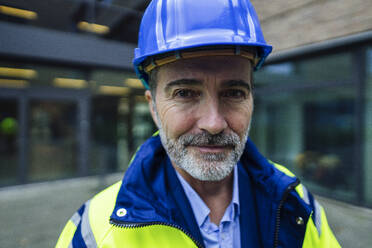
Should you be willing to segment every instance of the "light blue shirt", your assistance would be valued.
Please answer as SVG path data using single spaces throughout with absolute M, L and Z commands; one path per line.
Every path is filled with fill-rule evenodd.
M 206 248 L 241 248 L 240 239 L 240 231 L 239 216 L 240 212 L 239 205 L 238 170 L 236 165 L 234 169 L 233 188 L 233 196 L 231 202 L 225 211 L 220 223 L 219 226 L 210 221 L 209 214 L 210 210 L 200 197 L 195 191 L 176 170 L 176 173 L 191 205 L 194 215 L 199 226 Z

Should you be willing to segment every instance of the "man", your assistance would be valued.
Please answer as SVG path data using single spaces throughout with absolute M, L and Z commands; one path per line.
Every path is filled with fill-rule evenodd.
M 252 75 L 254 69 L 258 69 L 272 49 L 263 38 L 255 12 L 249 1 L 209 0 L 198 1 L 192 0 L 151 1 L 143 17 L 139 37 L 139 46 L 135 52 L 134 66 L 138 75 L 148 89 L 145 94 L 154 121 L 160 131 L 142 145 L 134 157 L 122 181 L 105 190 L 83 205 L 67 224 L 56 247 L 306 247 L 340 247 L 329 228 L 323 210 L 297 178 L 282 166 L 274 164 L 260 155 L 248 137 L 253 110 Z

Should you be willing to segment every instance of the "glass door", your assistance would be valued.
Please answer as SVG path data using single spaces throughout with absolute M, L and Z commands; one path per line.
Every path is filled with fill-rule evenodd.
M 32 182 L 59 179 L 71 177 L 82 176 L 87 174 L 87 168 L 89 137 L 89 109 L 90 95 L 87 90 L 55 89 L 51 88 L 36 88 L 28 90 L 26 94 L 27 110 L 25 136 L 26 134 L 26 181 Z
M 76 175 L 78 170 L 78 140 L 77 135 L 78 131 L 78 106 L 77 101 L 65 100 L 47 100 L 32 99 L 29 101 L 28 122 L 28 133 L 29 153 L 28 157 L 29 161 L 28 174 L 29 181 L 36 181 L 70 177 Z
M 19 123 L 18 112 L 18 102 L 16 98 L 8 98 L 4 99 L 0 98 L 0 185 L 4 185 L 13 184 L 17 182 L 17 177 L 19 158 L 18 160 L 19 149 L 17 140 L 18 140 Z

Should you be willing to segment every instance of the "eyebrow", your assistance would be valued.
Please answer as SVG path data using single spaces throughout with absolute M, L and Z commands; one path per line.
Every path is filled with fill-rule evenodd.
M 180 79 L 176 80 L 169 82 L 166 86 L 164 90 L 165 92 L 169 91 L 172 87 L 176 86 L 180 86 L 185 85 L 190 86 L 202 85 L 202 82 L 198 80 L 194 79 Z
M 222 82 L 222 87 L 228 88 L 229 87 L 241 87 L 245 88 L 249 91 L 253 90 L 252 89 L 251 84 L 243 80 L 229 80 Z
M 187 85 L 188 86 L 196 86 L 204 84 L 202 82 L 202 81 L 195 79 L 188 79 L 182 78 L 184 79 L 180 79 L 169 82 L 166 86 L 164 90 L 166 92 L 168 92 L 172 87 L 177 86 Z M 245 88 L 249 91 L 253 90 L 252 89 L 251 85 L 245 81 L 243 80 L 227 80 L 223 82 L 221 86 L 225 88 L 232 87 L 241 87 Z

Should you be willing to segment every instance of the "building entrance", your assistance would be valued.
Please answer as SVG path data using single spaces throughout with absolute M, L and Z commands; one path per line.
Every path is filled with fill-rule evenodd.
M 0 98 L 0 182 L 6 184 L 10 184 L 15 183 L 17 179 L 18 157 L 19 153 L 18 144 L 19 119 L 18 118 L 18 103 L 17 99 L 13 98 Z
M 29 182 L 50 180 L 86 174 L 87 168 L 89 136 L 89 92 L 82 90 L 75 90 L 47 88 L 6 89 L 2 88 L 0 94 L 0 186 Z
M 54 179 L 64 177 L 70 177 L 76 174 L 78 161 L 78 146 L 77 131 L 78 127 L 77 116 L 77 101 L 71 101 L 41 100 L 34 99 L 29 102 L 28 120 L 29 166 L 29 180 L 33 181 Z

